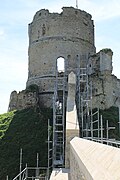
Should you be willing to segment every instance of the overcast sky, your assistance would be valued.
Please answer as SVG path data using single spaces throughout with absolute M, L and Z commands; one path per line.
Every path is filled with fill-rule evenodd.
M 10 0 L 4 0 L 0 2 L 0 113 L 7 112 L 9 101 L 10 94 L 14 89 L 18 92 L 25 89 L 28 73 L 28 25 L 32 20 L 34 15 L 38 10 L 43 9 L 49 9 L 50 12 L 62 12 L 61 8 L 64 6 L 71 6 L 76 7 L 76 0 Z M 79 9 L 84 10 L 91 14 L 94 21 L 95 27 L 95 44 L 97 52 L 103 48 L 110 48 L 114 51 L 113 60 L 113 73 L 120 79 L 120 72 L 119 68 L 120 66 L 120 55 L 119 51 L 120 47 L 120 0 L 78 0 Z

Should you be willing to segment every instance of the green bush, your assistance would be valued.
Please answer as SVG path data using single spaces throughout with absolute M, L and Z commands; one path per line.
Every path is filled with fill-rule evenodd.
M 105 48 L 105 49 L 100 50 L 105 53 L 111 52 L 113 55 L 113 51 L 109 48 Z
M 52 119 L 52 111 L 49 109 L 44 109 L 41 113 L 38 108 L 37 110 L 30 107 L 30 109 L 26 109 L 19 111 L 10 112 L 2 115 L 0 115 L 0 138 L 1 136 L 0 143 L 0 179 L 2 180 L 6 180 L 6 176 L 8 175 L 10 180 L 11 179 L 16 176 L 19 172 L 19 160 L 20 148 L 24 149 L 23 150 L 23 162 L 22 167 L 24 168 L 27 162 L 28 166 L 36 167 L 36 154 L 39 153 L 39 166 L 47 166 L 47 142 L 46 144 L 47 138 L 47 128 L 48 118 Z M 2 134 L 1 131 L 5 131 Z M 3 125 L 4 123 L 4 129 L 3 127 L 2 123 Z
M 39 92 L 39 87 L 35 84 L 31 84 L 33 85 L 28 86 L 25 90 L 26 93 L 31 92 Z

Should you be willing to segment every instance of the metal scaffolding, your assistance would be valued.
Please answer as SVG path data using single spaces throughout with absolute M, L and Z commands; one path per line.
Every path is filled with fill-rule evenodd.
M 91 138 L 94 139 L 92 138 L 97 138 L 99 141 L 100 137 L 100 120 L 99 116 L 100 118 L 99 107 L 94 113 L 92 110 L 91 117 Z
M 100 115 L 100 120 L 99 118 L 97 110 L 96 113 L 93 114 L 93 116 L 96 115 L 98 116 L 98 119 L 94 120 L 93 123 L 94 125 L 94 122 L 97 126 L 96 127 L 98 128 L 93 128 L 93 132 L 97 131 L 98 132 L 94 134 L 96 135 L 92 137 L 89 137 L 85 138 L 93 141 L 98 142 L 109 145 L 114 146 L 118 148 L 120 148 L 120 141 L 117 140 L 112 138 L 112 140 L 109 136 L 109 131 L 111 130 L 115 130 L 115 127 L 113 127 L 109 126 L 109 123 L 107 119 L 106 122 L 106 128 L 103 127 L 103 117 L 104 116 Z M 105 136 L 105 132 L 104 132 L 106 129 L 106 137 L 103 136 Z
M 36 167 L 28 167 L 26 163 L 26 167 L 22 170 L 22 155 L 23 157 L 22 149 L 20 149 L 20 170 L 19 174 L 12 180 L 25 180 L 29 179 L 34 180 L 49 180 L 51 172 L 52 172 L 52 142 L 51 138 L 52 139 L 50 131 L 50 121 L 48 118 L 48 137 L 46 143 L 48 143 L 48 167 L 40 167 L 39 164 L 39 154 L 37 153 L 36 163 Z M 8 180 L 8 176 L 7 174 L 6 180 Z
M 89 66 L 88 59 L 89 61 L 88 55 L 82 56 L 84 55 L 77 55 L 77 95 L 78 103 L 77 101 L 78 111 L 78 116 L 79 120 L 80 132 L 81 137 L 88 137 L 90 134 L 91 129 L 90 125 L 91 121 L 92 105 L 91 100 L 92 102 L 92 85 L 90 81 L 89 83 L 88 76 L 89 69 L 88 71 Z
M 29 180 L 27 179 L 34 180 L 48 180 L 47 173 L 47 169 L 43 167 L 27 167 L 27 166 L 12 180 Z M 39 171 L 39 175 L 38 173 Z
M 92 99 L 92 82 L 89 78 L 90 68 L 92 68 L 92 64 L 89 61 L 89 55 L 87 54 L 85 55 L 77 55 L 77 91 L 76 95 L 78 100 L 77 102 L 78 112 L 79 123 L 80 131 L 80 136 L 84 138 L 91 139 L 97 138 L 99 141 L 100 131 L 101 133 L 100 129 L 99 110 L 98 108 L 93 114 Z
M 95 141 L 96 141 L 107 144 L 115 144 L 119 145 L 119 141 L 115 141 L 114 139 L 109 139 L 109 130 L 113 130 L 116 128 L 114 127 L 109 127 L 108 124 L 108 119 L 107 122 L 106 127 L 106 131 L 105 133 L 104 130 L 105 130 L 103 126 L 103 118 L 101 114 L 100 116 L 99 108 L 93 112 L 92 103 L 92 83 L 89 78 L 89 72 L 90 72 L 89 68 L 93 66 L 92 65 L 89 61 L 89 56 L 87 55 L 77 55 L 77 90 L 76 95 L 78 100 L 77 101 L 78 116 L 79 120 L 80 134 L 81 137 Z M 106 133 L 106 137 L 105 138 L 103 137 L 105 134 Z
M 65 161 L 65 126 L 65 118 L 66 110 L 65 112 L 66 104 L 65 106 L 66 102 L 66 79 L 67 81 L 66 74 L 66 65 L 64 68 L 64 72 L 62 72 L 60 73 L 57 68 L 57 64 L 56 63 L 56 68 L 55 85 L 54 89 L 53 106 L 53 168 L 56 167 L 64 167 Z

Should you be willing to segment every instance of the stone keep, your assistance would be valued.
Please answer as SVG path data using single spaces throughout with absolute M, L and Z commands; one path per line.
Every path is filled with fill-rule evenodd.
M 39 87 L 40 99 L 45 105 L 50 106 L 52 102 L 51 101 L 53 95 L 54 89 L 54 84 L 56 69 L 56 65 L 58 57 L 63 57 L 65 60 L 65 64 L 67 64 L 68 70 L 75 72 L 76 64 L 75 62 L 77 54 L 95 53 L 94 38 L 94 27 L 93 22 L 90 15 L 84 11 L 70 7 L 64 7 L 61 14 L 55 13 L 51 13 L 47 10 L 43 9 L 36 13 L 31 24 L 29 24 L 29 53 L 28 51 L 29 59 L 29 67 L 28 72 L 29 70 L 27 85 L 28 86 L 32 84 L 37 84 Z
M 28 54 L 29 58 L 28 69 L 28 79 L 26 84 L 26 88 L 28 88 L 32 85 L 37 85 L 39 89 L 38 94 L 29 96 L 29 104 L 26 95 L 23 91 L 17 94 L 16 90 L 12 92 L 10 97 L 9 110 L 25 108 L 31 104 L 35 107 L 35 104 L 40 105 L 44 105 L 50 107 L 52 107 L 53 102 L 52 102 L 54 90 L 56 72 L 58 71 L 57 66 L 58 66 L 57 61 L 60 57 L 64 58 L 64 63 L 67 76 L 72 70 L 76 74 L 76 70 L 78 66 L 76 59 L 77 55 L 81 56 L 88 54 L 89 58 L 88 64 L 89 70 L 89 78 L 92 82 L 92 100 L 93 108 L 97 107 L 103 109 L 108 108 L 112 106 L 120 106 L 120 80 L 116 76 L 112 75 L 112 57 L 113 53 L 111 49 L 104 49 L 97 53 L 94 44 L 94 26 L 92 16 L 86 12 L 72 7 L 62 7 L 63 10 L 60 14 L 56 13 L 51 13 L 47 10 L 43 9 L 37 12 L 34 17 L 32 23 L 29 24 L 29 47 Z M 59 84 L 62 78 L 58 77 L 58 82 Z M 66 93 L 68 88 L 66 87 Z M 37 101 L 34 99 L 38 99 Z

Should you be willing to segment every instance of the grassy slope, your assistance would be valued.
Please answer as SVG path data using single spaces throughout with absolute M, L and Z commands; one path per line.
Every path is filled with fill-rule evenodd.
M 12 179 L 19 171 L 19 156 L 20 148 L 23 148 L 23 168 L 27 162 L 29 166 L 36 166 L 36 154 L 39 153 L 40 157 L 40 161 L 39 165 L 42 166 L 46 166 L 47 162 L 47 142 L 46 144 L 47 136 L 47 120 L 48 118 L 52 119 L 52 113 L 50 110 L 46 109 L 42 109 L 40 114 L 39 110 L 38 112 L 34 111 L 34 109 L 27 109 L 25 110 L 7 113 L 2 115 L 0 115 L 0 131 L 2 131 L 0 134 L 1 139 L 0 140 L 0 180 L 6 180 L 6 175 L 9 175 L 9 179 Z M 109 120 L 109 125 L 112 126 L 116 126 L 116 130 L 114 131 L 115 130 L 110 131 L 111 133 L 111 137 L 115 137 L 119 140 L 118 129 L 118 108 L 114 107 L 109 108 L 111 109 L 100 111 L 101 114 L 103 114 L 104 128 L 106 125 L 106 120 Z M 104 134 L 105 138 L 106 134 Z
M 9 175 L 9 179 L 11 179 L 18 174 L 19 170 L 19 158 L 20 148 L 24 149 L 23 150 L 23 167 L 25 167 L 25 164 L 28 163 L 28 166 L 36 166 L 36 154 L 39 153 L 39 157 L 40 161 L 39 166 L 46 166 L 47 162 L 47 142 L 46 144 L 47 136 L 47 119 L 52 115 L 51 111 L 47 109 L 43 109 L 40 114 L 39 110 L 37 113 L 34 109 L 26 109 L 24 110 L 11 112 L 1 115 L 0 116 L 0 131 L 2 131 L 0 134 L 0 180 L 2 180 L 6 179 L 6 175 Z

